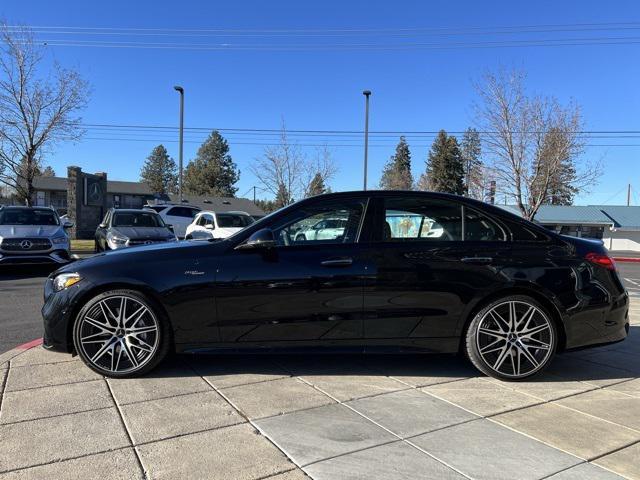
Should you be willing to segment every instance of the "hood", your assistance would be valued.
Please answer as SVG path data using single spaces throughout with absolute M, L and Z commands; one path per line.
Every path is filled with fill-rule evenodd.
M 64 231 L 61 225 L 45 225 L 41 226 L 35 225 L 31 226 L 27 225 L 0 225 L 0 237 L 6 238 L 27 237 L 51 237 L 60 232 L 60 230 Z
M 130 239 L 140 239 L 144 240 L 147 239 L 151 240 L 158 239 L 164 240 L 173 235 L 173 234 L 167 227 L 114 227 L 110 230 L 114 233 L 122 235 Z
M 215 236 L 218 237 L 227 237 L 239 231 L 244 229 L 246 227 L 228 227 L 224 228 L 217 228 L 217 229 L 213 231 Z

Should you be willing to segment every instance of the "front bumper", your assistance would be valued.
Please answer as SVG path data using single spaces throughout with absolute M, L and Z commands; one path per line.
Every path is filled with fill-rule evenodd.
M 58 249 L 47 252 L 37 252 L 19 253 L 0 250 L 0 265 L 34 264 L 55 264 L 62 265 L 68 263 L 72 260 L 68 250 L 62 249 Z
M 75 313 L 74 306 L 80 304 L 76 302 L 88 286 L 88 284 L 85 279 L 70 287 L 58 292 L 53 292 L 53 276 L 50 276 L 45 283 L 44 294 L 44 304 L 41 311 L 43 319 L 44 332 L 43 341 L 43 347 L 51 350 L 69 353 L 73 352 L 73 346 L 70 333 L 73 320 Z

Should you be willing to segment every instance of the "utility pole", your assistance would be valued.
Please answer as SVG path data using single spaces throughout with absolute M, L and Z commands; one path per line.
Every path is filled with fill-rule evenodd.
M 180 116 L 179 139 L 179 198 L 181 204 L 183 201 L 183 139 L 184 117 L 184 91 L 183 87 L 179 86 L 174 86 L 174 89 L 180 93 Z
M 364 147 L 364 190 L 367 191 L 367 177 L 368 155 L 368 136 L 369 114 L 369 98 L 372 91 L 366 90 L 362 92 L 366 99 L 365 104 L 365 127 L 364 138 L 365 142 Z
M 631 196 L 631 184 L 628 184 L 627 199 L 627 206 L 630 206 Z
M 256 199 L 256 187 L 254 184 L 253 189 L 253 201 L 255 205 Z

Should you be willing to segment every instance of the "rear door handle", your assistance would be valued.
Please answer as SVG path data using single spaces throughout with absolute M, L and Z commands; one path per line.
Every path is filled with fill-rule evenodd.
M 487 265 L 492 263 L 494 258 L 490 257 L 464 257 L 460 260 L 465 263 L 466 263 L 482 265 Z
M 330 259 L 322 261 L 320 265 L 327 267 L 339 267 L 348 266 L 352 265 L 354 259 L 350 258 L 333 258 L 335 259 Z

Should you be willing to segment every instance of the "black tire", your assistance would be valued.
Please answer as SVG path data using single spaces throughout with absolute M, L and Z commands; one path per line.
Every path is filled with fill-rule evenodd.
M 96 253 L 100 253 L 100 248 L 98 240 L 94 240 L 94 252 Z
M 162 309 L 150 298 L 138 291 L 125 289 L 105 291 L 93 297 L 85 304 L 76 317 L 73 330 L 73 342 L 75 350 L 85 364 L 94 371 L 102 375 L 113 378 L 125 378 L 141 376 L 151 371 L 165 358 L 171 347 L 172 343 L 171 327 Z M 91 359 L 86 349 L 88 345 L 82 343 L 82 332 L 86 323 L 82 321 L 88 313 L 97 311 L 96 307 L 102 302 L 106 300 L 113 302 L 124 297 L 130 299 L 133 304 L 139 304 L 147 308 L 149 315 L 145 320 L 151 326 L 157 326 L 154 336 L 153 351 L 137 366 L 130 362 L 132 367 L 124 371 L 112 371 L 102 367 Z M 120 356 L 123 351 L 133 352 L 130 344 L 128 348 L 120 346 Z M 115 356 L 116 352 L 115 347 L 110 354 Z M 109 333 L 103 335 L 107 336 L 113 334 Z M 114 344 L 120 341 L 115 339 Z M 127 310 L 125 305 L 125 316 Z M 145 316 L 148 312 L 143 312 Z M 116 337 L 112 335 L 112 340 Z
M 558 345 L 558 334 L 557 327 L 553 318 L 546 308 L 534 299 L 524 295 L 512 295 L 493 301 L 480 310 L 470 322 L 465 335 L 465 353 L 474 366 L 484 374 L 501 380 L 518 381 L 528 379 L 541 373 L 552 361 Z M 513 332 L 509 329 L 510 320 L 503 324 L 504 316 L 500 314 L 506 307 L 510 318 L 512 307 L 515 319 L 522 314 L 520 321 L 524 322 L 527 317 L 525 312 L 530 312 L 529 308 L 533 308 L 529 321 L 522 326 L 519 332 L 517 326 Z M 540 333 L 528 334 L 527 331 L 541 329 Z M 531 322 L 534 322 L 533 326 L 527 329 Z M 542 338 L 532 338 L 537 334 Z M 505 340 L 499 339 L 504 334 Z

